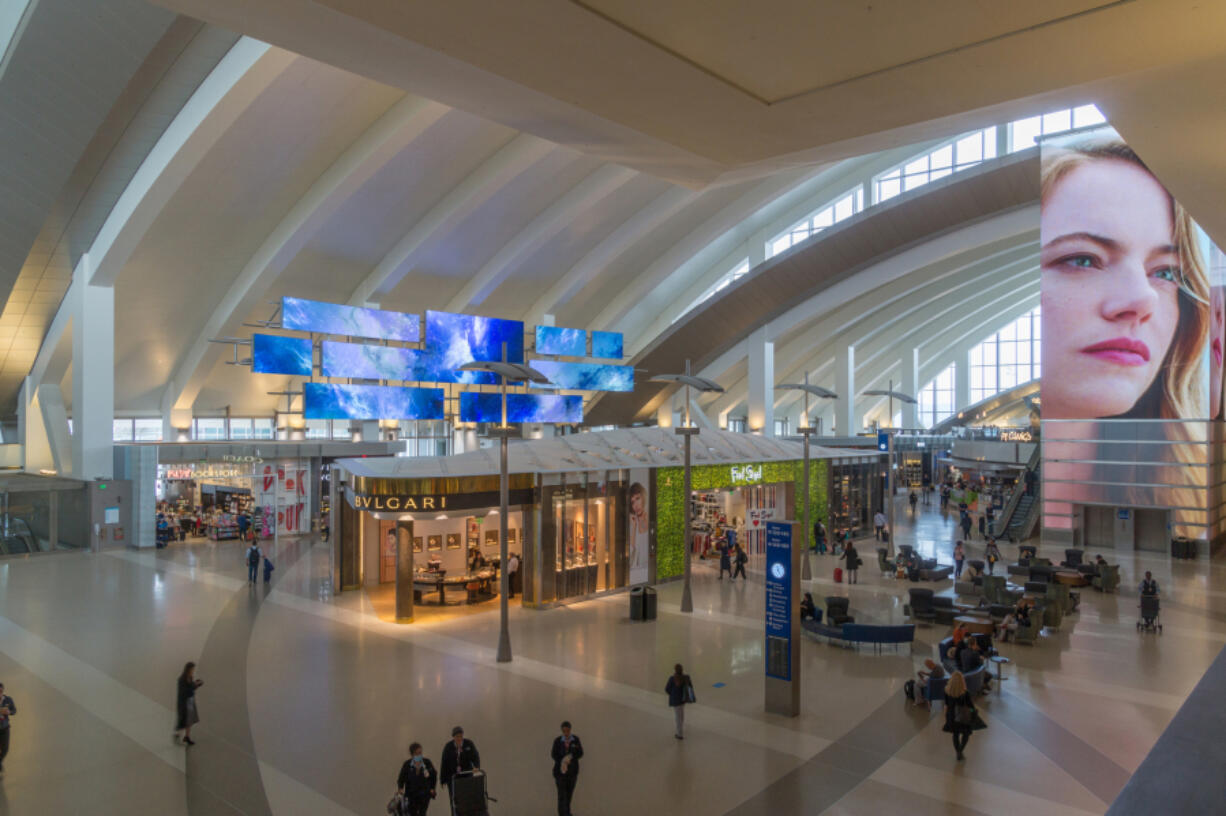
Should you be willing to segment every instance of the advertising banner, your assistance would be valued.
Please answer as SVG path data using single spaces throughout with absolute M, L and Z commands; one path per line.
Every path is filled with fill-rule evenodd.
M 297 460 L 288 460 L 277 462 L 266 462 L 256 465 L 256 477 L 254 481 L 254 501 L 257 515 L 270 520 L 276 515 L 278 534 L 283 535 L 308 533 L 311 526 L 310 494 L 308 485 L 309 469 L 306 462 Z M 265 537 L 272 537 L 272 526 L 268 523 Z
M 629 486 L 627 492 L 627 510 L 628 514 L 627 535 L 627 549 L 629 556 L 629 582 L 631 586 L 648 583 L 650 573 L 651 540 L 649 515 L 650 511 L 650 489 L 649 472 L 646 468 L 629 470 Z

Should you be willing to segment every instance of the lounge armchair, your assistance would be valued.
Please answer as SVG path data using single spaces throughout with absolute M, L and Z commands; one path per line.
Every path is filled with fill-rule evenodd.
M 1074 610 L 1074 603 L 1068 586 L 1057 583 L 1051 583 L 1047 585 L 1046 598 L 1052 603 L 1061 607 L 1062 614 L 1071 614 Z
M 1091 583 L 1094 588 L 1100 591 L 1107 592 L 1114 592 L 1120 582 L 1118 565 L 1103 565 L 1098 567 L 1098 574 L 1091 579 Z
M 979 597 L 982 593 L 982 587 L 969 581 L 959 579 L 954 582 L 955 595 L 962 596 Z
M 849 603 L 849 599 L 845 597 L 835 596 L 829 596 L 825 598 L 826 604 L 826 619 L 828 625 L 840 626 L 844 623 L 850 622 L 854 622 L 854 617 L 848 614 Z
M 1033 559 L 1037 553 L 1037 546 L 1033 545 L 1019 545 L 1019 562 L 1023 559 Z
M 1064 614 L 1064 606 L 1059 602 L 1045 599 L 1046 603 L 1043 603 L 1043 613 L 1042 618 L 1044 626 L 1052 630 L 1058 630 L 1062 622 Z
M 1021 596 L 1020 592 L 1009 590 L 1004 576 L 984 576 L 983 583 L 983 596 L 989 604 L 1014 605 Z
M 929 677 L 927 684 L 921 688 L 921 693 L 924 700 L 928 703 L 930 708 L 933 702 L 944 702 L 944 692 L 948 679 L 945 675 L 938 677 Z
M 976 571 L 980 576 L 984 575 L 986 569 L 986 565 L 985 561 L 977 559 L 972 560 L 967 560 L 966 564 L 971 567 L 974 567 Z
M 888 558 L 886 548 L 877 548 L 878 561 L 879 567 L 883 573 L 892 577 L 896 574 L 896 562 Z
M 1014 633 L 1014 639 L 1015 643 L 1033 645 L 1037 639 L 1042 626 L 1039 621 L 1040 617 L 1038 611 L 1032 611 L 1031 615 L 1031 619 L 1028 625 L 1019 625 Z
M 1071 568 L 1075 568 L 1083 563 L 1084 550 L 1079 549 L 1065 549 L 1065 560 L 1061 562 L 1061 566 Z
M 927 622 L 935 622 L 936 614 L 933 604 L 933 590 L 926 588 L 913 587 L 908 589 L 909 599 L 910 616 L 915 620 Z
M 1054 576 L 1055 568 L 1048 565 L 1035 564 L 1033 560 L 1032 561 L 1029 574 L 1028 581 L 1049 583 L 1054 580 Z
M 933 609 L 936 616 L 936 623 L 950 626 L 959 613 L 954 604 L 954 598 L 947 596 L 933 596 L 932 601 Z

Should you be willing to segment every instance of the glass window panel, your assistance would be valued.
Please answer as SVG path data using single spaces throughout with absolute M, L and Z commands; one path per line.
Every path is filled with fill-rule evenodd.
M 274 438 L 275 434 L 274 420 L 271 418 L 257 418 L 252 420 L 253 438 L 260 439 L 270 439 Z
M 1000 331 L 999 337 L 1001 341 L 1013 341 L 1017 339 L 1017 323 L 1011 323 Z
M 787 250 L 791 246 L 790 236 L 784 235 L 769 243 L 769 257 L 779 254 Z
M 1036 143 L 1035 138 L 1041 133 L 1041 117 L 1030 117 L 1010 123 L 1010 151 L 1014 152 L 1034 147 Z
M 917 188 L 926 184 L 929 181 L 927 173 L 920 175 L 907 176 L 904 183 L 904 190 L 907 191 Z
M 133 421 L 130 419 L 113 419 L 113 441 L 133 441 Z
M 252 423 L 250 419 L 246 418 L 231 418 L 230 423 L 229 439 L 252 439 Z
M 1096 106 L 1091 104 L 1077 107 L 1073 109 L 1073 128 L 1079 128 L 1105 123 L 1106 119 Z
M 1071 110 L 1062 110 L 1042 115 L 1042 133 L 1047 134 L 1056 133 L 1071 129 Z
M 220 440 L 225 438 L 225 420 L 221 418 L 195 418 L 195 427 L 194 438 L 200 440 Z
M 983 345 L 973 347 L 969 355 L 970 363 L 973 366 L 978 366 L 983 364 Z
M 159 417 L 150 419 L 134 419 L 134 437 L 135 441 L 161 441 L 162 437 L 162 421 Z
M 833 207 L 827 207 L 812 217 L 812 223 L 815 228 L 823 228 L 831 226 L 835 223 L 835 211 Z
M 930 165 L 933 170 L 953 167 L 954 149 L 953 145 L 947 145 L 939 148 L 930 154 Z
M 929 168 L 929 157 L 926 155 L 904 165 L 903 172 L 904 176 L 921 175 L 925 175 Z
M 988 159 L 996 157 L 996 150 L 997 130 L 995 125 L 987 128 L 983 131 L 984 147 L 984 158 Z
M 947 169 L 934 170 L 930 176 L 930 181 L 934 181 L 952 174 L 953 170 L 946 168 Z
M 970 384 L 973 391 L 984 387 L 984 369 L 977 366 L 973 366 L 970 370 Z
M 853 196 L 848 195 L 838 201 L 834 206 L 834 219 L 836 223 L 850 217 L 854 212 Z
M 1016 362 L 1021 365 L 1029 366 L 1031 359 L 1031 345 L 1028 343 L 1019 343 L 1016 347 Z
M 983 161 L 983 142 L 982 133 L 977 133 L 960 139 L 956 144 L 956 162 L 960 166 Z
M 864 210 L 864 190 L 862 186 L 855 191 L 855 208 L 857 212 Z
M 900 194 L 901 190 L 899 179 L 896 176 L 892 178 L 886 178 L 879 181 L 877 187 L 877 199 L 879 203 L 887 200 Z

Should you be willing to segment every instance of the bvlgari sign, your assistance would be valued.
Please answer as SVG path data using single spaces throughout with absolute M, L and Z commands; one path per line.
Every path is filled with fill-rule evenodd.
M 500 499 L 498 491 L 444 494 L 386 495 L 352 495 L 348 497 L 353 507 L 358 510 L 377 512 L 410 512 L 460 510 L 495 507 L 499 506 Z M 509 504 L 514 505 L 533 504 L 533 489 L 509 490 Z

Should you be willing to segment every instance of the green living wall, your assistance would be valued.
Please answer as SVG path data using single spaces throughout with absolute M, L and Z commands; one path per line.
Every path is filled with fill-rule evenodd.
M 684 469 L 680 467 L 658 468 L 656 486 L 657 494 L 656 547 L 657 561 L 657 581 L 682 575 L 684 567 L 683 504 Z M 802 490 L 803 486 L 803 460 L 761 463 L 762 480 L 753 484 L 769 484 L 795 482 L 796 521 L 803 522 Z M 811 519 L 827 520 L 829 460 L 810 460 L 810 473 Z M 732 483 L 731 468 L 745 465 L 722 464 L 691 467 L 692 490 L 698 491 L 735 487 L 746 487 L 751 485 Z M 812 545 L 812 529 L 804 531 L 807 545 Z M 746 463 L 757 467 L 760 463 Z

